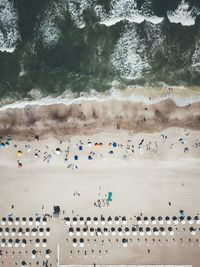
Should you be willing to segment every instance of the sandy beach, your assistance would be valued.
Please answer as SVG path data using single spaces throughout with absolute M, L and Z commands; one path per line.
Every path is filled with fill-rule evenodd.
M 58 243 L 60 252 L 59 261 L 61 265 L 70 264 L 130 264 L 190 264 L 195 267 L 199 266 L 200 231 L 194 217 L 198 216 L 200 203 L 199 190 L 200 183 L 199 178 L 199 160 L 200 148 L 199 131 L 187 128 L 171 127 L 164 126 L 165 130 L 160 131 L 149 128 L 149 132 L 130 129 L 126 130 L 121 127 L 115 130 L 116 120 L 109 128 L 102 129 L 98 134 L 98 127 L 91 129 L 91 134 L 77 134 L 79 128 L 74 129 L 76 134 L 66 135 L 58 138 L 52 137 L 58 130 L 55 126 L 53 133 L 46 136 L 40 133 L 42 138 L 35 139 L 35 129 L 31 137 L 25 138 L 28 131 L 23 128 L 19 140 L 14 138 L 9 146 L 0 149 L 0 169 L 1 185 L 0 189 L 1 199 L 1 217 L 27 217 L 49 214 L 52 216 L 54 205 L 60 206 L 61 211 L 59 217 L 49 217 L 47 225 L 51 230 L 51 234 L 48 238 L 47 246 L 51 251 L 51 256 L 48 261 L 49 266 L 57 266 L 57 249 Z M 36 259 L 31 259 L 31 251 L 34 247 L 34 241 L 29 242 L 30 237 L 28 237 L 27 253 L 23 252 L 19 257 L 17 250 L 6 246 L 2 248 L 3 256 L 8 251 L 1 266 L 14 266 L 14 262 L 19 262 L 23 259 L 34 267 L 38 259 L 41 267 L 46 248 L 37 253 Z M 186 109 L 191 109 L 194 116 L 198 117 L 198 105 L 189 108 L 185 106 L 176 117 L 187 118 Z M 103 234 L 91 236 L 89 231 L 90 227 L 108 229 L 108 237 Z M 73 241 L 74 237 L 79 242 L 79 238 L 84 238 L 84 247 L 73 247 Z M 109 215 L 113 220 L 113 224 L 101 224 L 101 216 L 105 217 L 107 222 Z M 98 218 L 98 226 L 93 223 L 87 225 L 87 218 Z M 111 235 L 112 227 L 118 232 L 118 227 L 122 228 L 122 235 Z M 73 223 L 73 216 L 79 221 L 80 217 L 84 217 L 84 225 Z M 180 211 L 184 211 L 186 223 L 182 224 Z M 121 222 L 116 226 L 114 220 L 115 216 L 119 216 Z M 198 127 L 193 120 L 188 122 L 193 129 Z M 162 235 L 159 227 L 164 227 L 167 235 Z M 162 216 L 164 222 L 161 226 L 158 220 L 158 216 Z M 88 234 L 84 236 L 82 231 L 86 224 Z M 171 220 L 174 215 L 179 221 L 177 225 Z M 78 226 L 81 230 L 81 236 L 75 233 Z M 109 191 L 112 195 L 112 201 L 107 201 Z M 151 229 L 153 235 L 147 235 L 147 227 Z M 147 225 L 144 222 L 144 216 L 151 222 Z M 166 220 L 167 215 L 172 222 L 169 226 Z M 156 217 L 156 223 L 152 224 L 151 217 Z M 132 232 L 132 227 L 136 227 L 137 235 Z M 70 235 L 70 227 L 74 228 L 74 234 Z M 13 131 L 18 132 L 20 128 L 14 126 Z M 155 226 L 159 231 L 158 235 L 154 234 Z M 70 223 L 66 224 L 66 217 L 70 217 Z M 15 250 L 15 255 L 11 257 L 11 250 Z M 168 117 L 176 115 L 165 112 Z M 121 221 L 125 215 L 126 225 Z M 139 215 L 143 223 L 137 222 Z M 190 215 L 192 219 L 192 224 L 188 223 Z M 127 242 L 127 247 L 123 247 L 123 242 Z M 191 234 L 191 226 L 195 233 Z M 131 231 L 129 236 L 126 231 Z M 172 226 L 172 230 L 167 229 Z M 144 236 L 140 231 L 144 232 Z

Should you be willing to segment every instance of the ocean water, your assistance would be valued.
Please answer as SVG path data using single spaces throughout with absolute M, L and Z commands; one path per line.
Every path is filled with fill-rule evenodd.
M 181 105 L 199 99 L 200 73 L 200 0 L 194 0 L 62 0 L 42 0 L 38 1 L 16 0 L 0 0 L 0 106 L 28 101 L 44 103 L 59 101 L 68 103 L 74 99 L 86 97 L 95 98 L 118 97 L 146 101 L 153 95 L 157 99 L 163 99 L 163 89 L 167 97 L 171 97 L 165 91 L 167 87 L 173 87 L 174 100 Z

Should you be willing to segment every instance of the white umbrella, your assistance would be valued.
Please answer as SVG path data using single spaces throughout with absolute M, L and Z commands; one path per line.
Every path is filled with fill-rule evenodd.
M 123 247 L 127 247 L 128 243 L 128 240 L 124 238 L 122 240 Z
M 46 236 L 49 236 L 50 234 L 50 228 L 48 226 L 46 229 Z
M 154 226 L 153 231 L 154 235 L 158 236 L 159 234 L 159 232 L 157 228 L 155 227 Z
M 140 236 L 144 236 L 144 234 L 143 227 L 140 227 L 139 230 Z
M 83 229 L 83 235 L 86 236 L 87 236 L 87 228 L 85 226 Z
M 79 220 L 75 217 L 74 216 L 72 220 L 73 222 L 72 221 L 73 225 L 77 225 L 78 221 Z
M 44 238 L 42 241 L 42 246 L 45 247 L 46 247 L 47 243 L 47 239 Z
M 89 217 L 87 217 L 86 221 L 87 225 L 91 225 L 91 218 Z
M 125 227 L 125 233 L 128 237 L 130 235 L 130 231 L 128 227 Z
M 124 225 L 127 224 L 126 217 L 124 215 L 122 218 L 122 222 Z
M 171 236 L 175 235 L 174 234 L 174 232 L 171 226 L 170 228 L 169 226 L 168 230 Z
M 135 227 L 132 227 L 131 229 L 132 231 L 132 233 L 135 237 L 137 235 L 137 231 Z
M 16 228 L 12 228 L 11 235 L 11 236 L 15 236 L 16 234 Z
M 76 230 L 76 235 L 79 236 L 80 236 L 80 232 L 81 232 L 79 227 L 77 227 Z
M 160 230 L 162 235 L 165 236 L 166 234 L 165 228 L 163 227 L 161 227 Z
M 39 228 L 39 236 L 43 236 L 44 232 L 44 229 L 43 228 Z
M 36 252 L 37 254 L 36 250 L 32 250 L 31 258 L 34 259 L 36 258 Z
M 25 232 L 25 236 L 29 236 L 30 232 L 30 229 L 28 228 L 26 228 Z
M 179 222 L 177 217 L 175 216 L 173 216 L 172 219 L 174 224 L 177 225 Z
M 4 234 L 6 236 L 10 235 L 9 234 L 9 228 L 6 228 Z
M 33 218 L 31 217 L 29 217 L 29 220 L 28 223 L 30 227 L 33 223 Z
M 73 236 L 74 232 L 73 228 L 71 226 L 69 229 L 69 236 Z
M 94 236 L 95 233 L 94 228 L 90 228 L 90 235 L 93 236 Z
M 6 243 L 6 240 L 4 239 L 2 239 L 1 243 L 1 247 L 5 247 Z
M 152 233 L 150 228 L 148 227 L 147 226 L 146 231 L 146 232 L 149 237 Z
M 27 243 L 28 242 L 24 239 L 23 238 L 21 245 L 23 247 L 25 247 Z
M 142 220 L 141 217 L 138 216 L 137 219 L 136 217 L 138 225 L 141 225 L 142 224 Z
M 171 223 L 170 217 L 168 216 L 166 216 L 165 219 L 167 224 L 170 225 Z
M 145 215 L 144 220 L 144 222 L 147 226 L 149 223 L 148 216 L 147 218 Z
M 82 238 L 80 238 L 80 247 L 84 247 L 84 239 Z
M 19 225 L 20 221 L 20 218 L 18 217 L 16 217 L 15 221 L 15 225 Z
M 193 221 L 191 216 L 188 216 L 187 219 L 189 224 L 193 224 Z
M 77 239 L 75 237 L 73 240 L 73 245 L 72 243 L 73 247 L 77 247 Z
M 114 219 L 116 224 L 119 224 L 119 217 L 116 216 Z
M 118 235 L 121 236 L 123 235 L 122 228 L 120 227 L 116 230 L 118 230 Z
M 161 226 L 164 222 L 162 216 L 159 216 L 158 219 L 159 224 L 161 224 Z
M 79 222 L 80 220 L 80 225 L 83 225 L 84 223 L 84 218 L 82 217 L 80 217 Z
M 6 218 L 4 216 L 1 221 L 1 225 L 5 225 L 6 223 Z
M 55 150 L 56 155 L 60 155 L 61 153 L 61 152 L 60 148 L 56 148 L 56 152 Z
M 14 240 L 10 239 L 8 241 L 8 247 L 12 247 L 13 243 L 13 241 Z
M 105 236 L 108 236 L 109 232 L 108 233 L 108 228 L 105 227 L 103 230 L 103 232 Z
M 35 247 L 39 247 L 40 245 L 40 239 L 36 239 Z
M 17 239 L 15 241 L 15 247 L 19 247 L 20 241 L 21 240 Z
M 22 225 L 26 225 L 26 219 L 27 218 L 23 217 L 21 223 Z
M 46 256 L 45 256 L 47 260 L 50 256 L 50 250 L 48 250 L 50 249 L 46 250 Z
M 96 217 L 95 216 L 93 220 L 94 224 L 94 225 L 98 225 L 98 218 Z
M 151 217 L 151 222 L 153 225 L 156 224 L 156 220 L 154 216 Z
M 114 227 L 112 227 L 111 229 L 111 233 L 114 237 L 116 235 L 116 231 Z
M 70 225 L 70 218 L 68 217 L 67 216 L 64 220 L 66 225 Z
M 31 232 L 32 234 L 32 236 L 36 236 L 37 230 L 36 228 L 33 228 Z

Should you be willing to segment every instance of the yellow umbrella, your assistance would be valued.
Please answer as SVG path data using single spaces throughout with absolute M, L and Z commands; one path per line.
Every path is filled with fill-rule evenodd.
M 22 156 L 22 152 L 20 151 L 17 152 L 17 157 L 21 158 Z

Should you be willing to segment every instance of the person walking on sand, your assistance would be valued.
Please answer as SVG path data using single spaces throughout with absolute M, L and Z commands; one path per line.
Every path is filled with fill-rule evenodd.
M 167 203 L 170 205 L 168 206 L 171 206 L 171 202 Z

